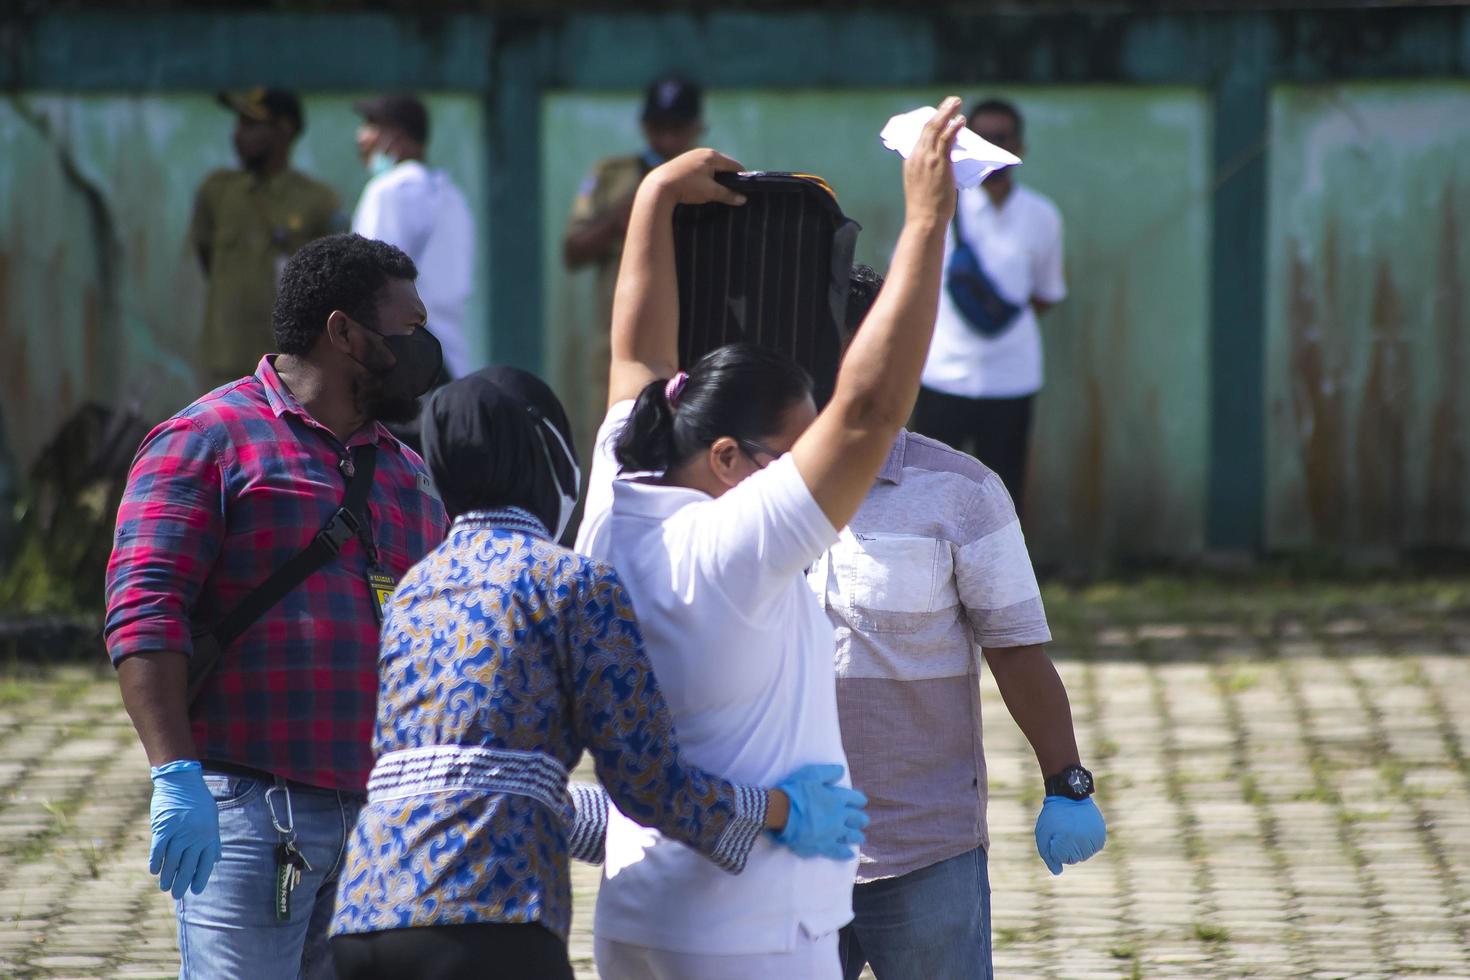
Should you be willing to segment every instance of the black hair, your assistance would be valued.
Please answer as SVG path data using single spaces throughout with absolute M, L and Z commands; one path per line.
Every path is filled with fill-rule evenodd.
M 367 328 L 376 328 L 379 295 L 391 279 L 417 279 L 417 267 L 405 253 L 391 244 L 348 233 L 327 236 L 308 243 L 289 259 L 281 275 L 273 317 L 277 352 L 302 356 L 310 351 L 323 331 L 331 312 L 339 310 Z
M 972 121 L 979 115 L 983 113 L 994 113 L 1008 115 L 1013 122 L 1016 139 L 1022 138 L 1024 127 L 1023 118 L 1018 108 L 1011 102 L 997 98 L 988 98 L 975 103 L 969 110 L 966 116 L 968 121 Z
M 450 517 L 470 511 L 513 506 L 528 510 L 555 533 L 560 507 L 560 489 L 578 494 L 572 467 L 576 452 L 564 408 L 552 390 L 536 376 L 512 367 L 489 367 L 436 389 L 425 401 L 420 420 L 424 458 Z M 574 459 L 568 462 L 555 435 L 545 429 L 548 423 L 561 435 Z M 555 476 L 546 464 L 549 455 Z
M 665 472 L 681 464 L 722 437 L 759 442 L 782 430 L 785 413 L 802 399 L 812 397 L 812 381 L 808 373 L 786 354 L 744 343 L 726 345 L 702 356 L 688 372 L 688 379 L 673 408 L 665 395 L 666 378 L 649 383 L 639 394 L 631 415 L 613 445 L 616 459 L 624 470 Z
M 849 339 L 857 333 L 859 327 L 870 311 L 884 283 L 884 277 L 869 265 L 859 264 L 852 268 L 849 278 L 849 286 L 845 316 L 845 328 Z

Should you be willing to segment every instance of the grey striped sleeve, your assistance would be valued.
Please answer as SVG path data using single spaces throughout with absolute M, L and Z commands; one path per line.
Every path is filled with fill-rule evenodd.
M 575 810 L 575 818 L 572 826 L 568 830 L 568 844 L 570 856 L 575 860 L 591 864 L 603 863 L 608 822 L 608 797 L 601 785 L 572 782 L 567 785 Z
M 723 870 L 736 875 L 743 871 L 750 852 L 765 824 L 768 808 L 768 794 L 764 788 L 737 785 L 735 814 L 722 833 L 713 852 L 709 856 L 711 861 Z

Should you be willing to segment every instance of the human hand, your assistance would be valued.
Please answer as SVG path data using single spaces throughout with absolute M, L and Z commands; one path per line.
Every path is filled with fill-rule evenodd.
M 957 134 L 965 124 L 965 117 L 959 114 L 960 98 L 951 95 L 945 99 L 923 128 L 915 147 L 903 164 L 906 220 L 934 219 L 946 223 L 954 216 L 956 189 L 951 155 Z
M 1076 800 L 1061 796 L 1046 796 L 1035 826 L 1035 835 L 1038 852 L 1053 875 L 1061 875 L 1064 864 L 1075 864 L 1086 860 L 1102 849 L 1106 841 L 1106 828 L 1102 814 L 1091 798 Z
M 789 812 L 785 827 L 775 834 L 775 839 L 801 857 L 826 857 L 844 861 L 854 856 L 853 846 L 862 844 L 865 840 L 862 830 L 870 821 L 863 811 L 868 799 L 859 791 L 836 785 L 844 772 L 843 765 L 807 765 L 787 776 L 776 787 L 789 798 Z
M 723 203 L 730 205 L 743 205 L 747 198 L 715 181 L 715 174 L 723 172 L 739 172 L 742 168 L 738 162 L 712 149 L 702 148 L 688 151 L 656 168 L 645 178 L 644 185 L 677 204 Z
M 159 875 L 161 890 L 170 891 L 175 900 L 182 898 L 187 888 L 198 894 L 202 892 L 221 853 L 217 806 L 204 782 L 200 762 L 180 759 L 150 770 L 154 787 L 150 805 L 150 823 L 152 838 L 149 860 L 149 873 Z

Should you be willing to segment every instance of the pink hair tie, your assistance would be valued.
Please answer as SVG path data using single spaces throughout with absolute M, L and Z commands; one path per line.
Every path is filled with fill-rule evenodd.
M 681 370 L 665 384 L 664 394 L 671 408 L 676 408 L 688 381 L 688 374 Z

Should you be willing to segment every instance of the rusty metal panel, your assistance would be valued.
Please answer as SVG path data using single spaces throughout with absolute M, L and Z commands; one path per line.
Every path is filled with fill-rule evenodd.
M 163 418 L 201 393 L 194 372 L 205 285 L 185 242 L 194 191 L 209 170 L 234 165 L 230 141 L 232 118 L 206 93 L 140 96 L 19 93 L 0 99 L 0 315 L 0 410 L 6 443 L 24 468 L 77 405 L 86 400 L 140 405 L 147 418 Z M 295 166 L 334 185 L 349 212 L 367 178 L 351 139 L 358 121 L 350 106 L 359 95 L 304 96 L 306 127 L 292 158 Z M 476 214 L 483 213 L 486 188 L 481 100 L 476 96 L 436 95 L 425 99 L 435 122 L 431 161 L 453 174 Z M 485 324 L 486 296 L 481 288 L 472 301 L 467 323 Z M 475 338 L 485 351 L 488 338 L 482 333 Z
M 1390 551 L 1411 547 L 1466 547 L 1470 542 L 1470 312 L 1466 297 L 1470 266 L 1470 83 L 1446 82 L 1281 86 L 1273 91 L 1271 106 L 1267 352 L 1267 542 L 1271 548 Z
M 1066 220 L 1069 300 L 1044 318 L 1048 381 L 1038 401 L 1028 506 L 1028 537 L 1039 560 L 1071 564 L 1109 557 L 1192 555 L 1203 549 L 1207 441 L 1210 107 L 1204 91 L 1179 86 L 1002 88 L 1025 113 L 1028 150 L 1020 178 L 1054 199 Z M 880 148 L 876 133 L 889 114 L 936 101 L 942 89 L 872 90 L 717 91 L 707 100 L 708 141 L 752 168 L 809 171 L 828 178 L 845 212 L 863 224 L 857 259 L 885 269 L 903 217 L 898 157 Z M 567 275 L 560 254 L 562 232 L 575 191 L 600 156 L 640 149 L 637 95 L 550 94 L 545 102 L 542 194 L 547 370 L 575 417 L 599 414 L 583 402 L 586 351 L 598 329 L 591 274 Z M 591 421 L 579 433 L 582 446 L 590 439 Z

